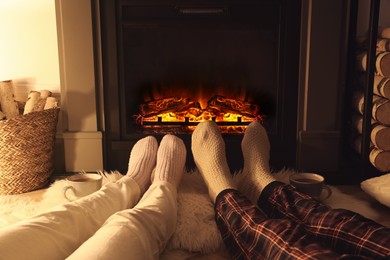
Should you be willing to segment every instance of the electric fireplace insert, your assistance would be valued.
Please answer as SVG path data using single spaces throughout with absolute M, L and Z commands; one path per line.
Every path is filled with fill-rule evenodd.
M 240 145 L 246 126 L 252 121 L 260 121 L 268 131 L 271 144 L 271 165 L 273 169 L 295 166 L 296 156 L 297 99 L 299 56 L 300 22 L 300 0 L 218 1 L 163 1 L 103 0 L 100 7 L 101 19 L 105 123 L 105 168 L 126 171 L 130 150 L 136 141 L 148 135 L 154 135 L 160 140 L 164 134 L 170 133 L 178 135 L 185 141 L 188 153 L 187 168 L 194 168 L 191 152 L 191 133 L 199 122 L 213 119 L 221 129 L 226 145 L 228 159 L 232 172 L 241 169 L 243 164 Z

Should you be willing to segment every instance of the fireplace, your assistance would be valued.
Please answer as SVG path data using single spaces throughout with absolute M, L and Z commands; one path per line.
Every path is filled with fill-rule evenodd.
M 229 4 L 258 4 L 279 9 L 278 16 L 279 29 L 275 43 L 279 54 L 276 61 L 277 77 L 275 88 L 276 98 L 263 100 L 260 94 L 259 112 L 270 135 L 271 143 L 271 163 L 273 168 L 295 166 L 295 170 L 315 172 L 325 175 L 328 183 L 349 183 L 360 180 L 356 173 L 350 170 L 350 164 L 341 148 L 345 145 L 342 128 L 346 119 L 344 110 L 349 108 L 345 93 L 348 43 L 349 13 L 349 1 L 330 0 L 326 1 L 299 1 L 295 0 L 275 1 L 228 1 Z M 56 1 L 57 21 L 61 83 L 62 135 L 64 159 L 63 166 L 66 172 L 90 171 L 119 169 L 125 173 L 130 149 L 138 139 L 146 135 L 123 123 L 135 113 L 139 113 L 138 106 L 147 99 L 137 99 L 139 104 L 131 105 L 133 111 L 126 110 L 122 104 L 126 103 L 123 95 L 124 73 L 122 61 L 121 33 L 118 24 L 120 6 L 129 3 L 147 3 L 147 7 L 157 4 L 168 7 L 173 1 L 153 1 L 125 2 L 102 0 L 79 0 L 77 1 Z M 236 162 L 236 168 L 240 167 L 242 161 L 239 144 L 243 134 L 223 134 L 229 149 L 229 163 Z M 196 1 L 202 4 L 202 9 L 195 12 L 204 12 L 204 7 L 211 12 L 217 12 L 214 22 L 226 16 L 225 10 L 231 13 L 232 8 L 219 8 L 226 1 Z M 164 86 L 168 82 L 171 90 L 177 88 L 168 81 L 157 84 L 142 85 L 152 90 L 157 86 Z M 253 102 L 253 93 L 241 94 L 233 97 Z M 187 147 L 190 152 L 190 133 L 179 134 L 186 142 Z M 226 86 L 226 84 L 204 84 L 208 87 Z M 210 18 L 211 14 L 198 14 L 194 19 L 202 19 L 199 15 Z M 189 1 L 182 1 L 177 5 L 188 7 Z M 247 80 L 238 86 L 250 86 Z M 196 82 L 197 78 L 185 80 Z M 160 139 L 163 134 L 154 134 Z M 223 91 L 216 94 L 226 96 Z M 189 155 L 189 165 L 193 158 Z
M 185 142 L 188 150 L 187 168 L 194 167 L 192 156 L 190 152 L 192 131 L 198 122 L 205 120 L 215 120 L 220 127 L 226 143 L 228 160 L 232 171 L 241 169 L 243 164 L 240 145 L 246 125 L 253 121 L 262 121 L 269 134 L 271 145 L 271 164 L 274 169 L 295 166 L 297 146 L 297 102 L 299 65 L 300 17 L 301 4 L 299 0 L 265 1 L 144 1 L 126 0 L 110 1 L 100 2 L 101 21 L 105 116 L 105 168 L 126 171 L 129 152 L 136 141 L 147 135 L 154 135 L 160 140 L 165 133 L 173 133 L 181 137 Z

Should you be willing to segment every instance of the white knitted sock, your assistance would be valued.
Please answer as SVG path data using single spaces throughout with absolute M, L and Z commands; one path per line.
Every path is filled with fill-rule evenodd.
M 137 183 L 140 188 L 141 192 L 144 193 L 150 183 L 150 178 L 152 170 L 155 166 L 157 154 L 158 144 L 156 138 L 149 136 L 139 140 L 134 146 L 131 151 L 129 160 L 128 169 L 126 176 L 131 178 Z
M 173 135 L 165 135 L 162 140 L 159 147 L 157 155 L 157 162 L 156 169 L 154 173 L 153 181 L 166 181 L 178 187 L 183 173 L 186 159 L 186 149 L 183 141 L 179 138 Z
M 270 183 L 276 179 L 271 175 L 269 166 L 270 148 L 269 140 L 265 128 L 258 122 L 252 122 L 246 129 L 241 145 L 244 159 L 244 166 L 242 175 L 239 179 L 238 185 L 241 192 L 243 192 L 252 202 L 256 204 L 262 190 Z
M 219 129 L 215 122 L 211 121 L 205 121 L 198 124 L 192 135 L 192 151 L 195 163 L 205 182 L 208 188 L 210 197 L 214 203 L 218 194 L 222 191 L 229 188 L 235 189 L 235 185 L 232 178 L 227 162 L 225 151 L 225 145 Z

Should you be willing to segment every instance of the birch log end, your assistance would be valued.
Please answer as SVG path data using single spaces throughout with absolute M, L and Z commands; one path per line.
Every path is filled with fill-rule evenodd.
M 390 52 L 383 52 L 379 54 L 378 53 L 376 60 L 376 70 L 379 75 L 386 77 L 390 77 Z
M 390 151 L 385 151 L 375 148 L 371 150 L 370 157 L 370 161 L 375 168 L 382 172 L 386 172 L 390 171 Z
M 41 98 L 45 99 L 52 96 L 52 92 L 48 90 L 41 90 L 40 93 Z
M 24 109 L 24 115 L 30 113 L 34 111 L 34 106 L 35 108 L 40 98 L 40 92 L 35 91 L 31 91 L 28 96 Z
M 373 96 L 372 118 L 380 123 L 385 125 L 390 126 L 390 100 L 377 95 Z M 361 92 L 356 92 L 354 98 L 353 102 L 355 108 L 359 113 L 363 115 L 364 105 L 364 96 Z
M 46 100 L 46 102 L 44 107 L 45 111 L 47 109 L 55 108 L 58 107 L 58 103 L 56 98 L 54 97 L 48 97 Z
M 18 105 L 14 98 L 13 88 L 13 84 L 11 80 L 7 80 L 9 81 L 0 81 L 0 99 L 1 111 L 6 115 L 7 119 L 9 119 L 15 117 L 19 115 L 19 112 Z
M 373 100 L 372 117 L 377 121 L 385 125 L 390 126 L 390 100 L 378 96 L 374 96 Z
M 390 151 L 390 128 L 382 125 L 377 125 L 372 129 L 371 134 L 371 140 L 375 146 L 379 149 L 387 151 Z
M 378 75 L 386 77 L 390 77 L 390 52 L 385 51 L 387 52 L 377 52 L 376 57 L 375 68 Z M 360 53 L 362 54 L 357 55 L 357 65 L 358 69 L 362 71 L 366 71 L 367 67 L 367 52 Z
M 379 37 L 382 38 L 390 39 L 390 27 L 384 27 L 386 28 L 382 28 L 380 31 Z
M 379 75 L 375 75 L 374 80 L 373 86 L 373 90 L 374 94 L 381 96 L 385 98 L 390 99 L 390 78 L 384 77 Z
M 390 51 L 390 39 L 379 39 L 377 40 L 376 51 L 382 52 L 386 51 Z
M 0 120 L 5 120 L 6 119 L 6 115 L 1 111 L 0 112 Z
M 351 121 L 353 126 L 354 126 L 355 130 L 360 134 L 364 133 L 363 132 L 363 118 L 362 114 L 357 114 L 353 116 Z M 379 123 L 372 118 L 371 119 L 371 123 L 370 121 L 371 128 L 378 124 Z

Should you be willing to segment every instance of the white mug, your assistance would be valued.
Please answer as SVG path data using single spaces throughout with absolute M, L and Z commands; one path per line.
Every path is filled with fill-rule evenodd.
M 296 173 L 291 175 L 289 180 L 292 185 L 296 187 L 299 191 L 309 195 L 314 198 L 324 200 L 328 198 L 332 195 L 332 191 L 329 186 L 326 185 L 324 181 L 324 177 L 318 174 L 314 173 Z M 327 191 L 325 195 L 323 195 L 323 190 Z
M 100 189 L 102 185 L 102 176 L 96 174 L 90 173 L 85 173 L 81 174 L 77 174 L 66 178 L 68 185 L 63 188 L 63 194 L 65 198 L 69 201 L 73 201 L 80 198 L 88 195 Z

